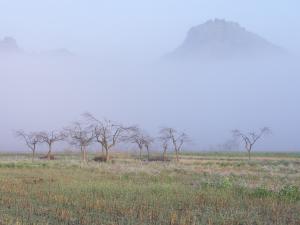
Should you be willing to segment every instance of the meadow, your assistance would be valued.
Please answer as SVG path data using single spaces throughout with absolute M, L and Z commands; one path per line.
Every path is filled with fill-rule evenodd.
M 208 224 L 234 224 L 238 225 L 247 224 L 300 224 L 300 154 L 294 153 L 255 153 L 249 161 L 245 153 L 188 153 L 182 156 L 179 163 L 174 160 L 168 162 L 152 162 L 136 160 L 133 155 L 121 153 L 113 153 L 111 161 L 106 163 L 95 162 L 91 160 L 93 156 L 89 154 L 89 163 L 80 163 L 80 156 L 75 154 L 58 154 L 56 160 L 50 161 L 36 159 L 33 163 L 28 154 L 0 154 L 0 224 L 45 225 L 49 224 L 78 225 L 108 224 L 113 225 L 138 224 L 142 225 L 159 224 L 163 225 Z

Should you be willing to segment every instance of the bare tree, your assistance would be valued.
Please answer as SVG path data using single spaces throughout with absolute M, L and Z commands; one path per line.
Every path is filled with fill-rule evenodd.
M 166 161 L 167 159 L 167 153 L 169 145 L 170 140 L 169 136 L 164 136 L 166 135 L 159 137 L 159 139 L 161 142 L 163 150 L 163 161 Z
M 138 146 L 139 150 L 139 157 L 141 161 L 142 157 L 142 151 L 144 146 L 143 137 L 143 136 L 140 129 L 137 127 L 136 127 L 131 130 L 132 135 L 131 133 L 128 138 L 125 138 L 132 143 L 136 144 Z
M 87 147 L 92 144 L 93 141 L 95 137 L 95 135 L 93 131 L 90 127 L 86 127 L 81 124 L 82 123 L 76 122 L 70 127 L 65 129 L 69 136 L 71 140 L 70 139 L 70 144 L 74 145 L 79 147 L 82 155 L 82 160 L 85 162 L 87 162 Z
M 188 138 L 188 137 L 185 133 L 181 132 L 179 132 L 176 130 L 172 128 L 162 128 L 160 132 L 161 136 L 160 139 L 163 140 L 164 147 L 167 149 L 169 141 L 170 142 L 171 142 L 174 148 L 175 153 L 177 162 L 179 161 L 179 155 L 181 151 L 184 144 L 185 143 L 190 140 Z
M 126 128 L 121 125 L 105 119 L 103 120 L 99 120 L 91 114 L 86 112 L 83 116 L 90 122 L 93 128 L 96 141 L 101 145 L 102 149 L 104 149 L 105 153 L 105 161 L 109 161 L 110 159 L 110 152 L 113 147 L 117 144 L 124 140 L 123 138 L 123 134 L 130 129 Z
M 16 131 L 16 136 L 22 138 L 25 142 L 27 146 L 31 149 L 32 153 L 32 161 L 34 161 L 36 150 L 37 144 L 41 142 L 40 136 L 36 133 L 35 132 L 27 133 L 23 132 L 25 131 L 20 130 L 18 131 Z
M 153 138 L 150 136 L 146 134 L 143 139 L 144 139 L 143 143 L 146 149 L 147 153 L 147 158 L 149 162 L 150 159 L 150 147 L 154 142 L 154 138 Z
M 260 139 L 265 135 L 271 133 L 271 132 L 270 128 L 267 127 L 261 128 L 259 132 L 255 132 L 243 133 L 239 130 L 232 130 L 234 137 L 239 138 L 241 138 L 245 145 L 245 148 L 248 153 L 249 161 L 251 158 L 251 152 L 253 148 L 253 147 L 257 142 Z
M 163 160 L 166 161 L 167 159 L 167 155 L 168 145 L 169 145 L 168 141 L 165 141 L 162 143 L 163 147 Z
M 53 144 L 57 142 L 63 141 L 67 136 L 65 132 L 58 132 L 53 131 L 49 132 L 41 132 L 38 134 L 40 137 L 41 141 L 47 144 L 48 145 L 48 149 L 47 158 L 49 160 L 51 159 L 52 149 Z
M 150 147 L 151 145 L 154 141 L 154 139 L 147 134 L 138 127 L 131 127 L 130 130 L 131 131 L 129 137 L 127 138 L 126 139 L 132 143 L 137 144 L 139 151 L 140 161 L 142 158 L 142 151 L 144 147 L 145 147 L 147 151 L 147 155 L 148 161 L 150 158 Z

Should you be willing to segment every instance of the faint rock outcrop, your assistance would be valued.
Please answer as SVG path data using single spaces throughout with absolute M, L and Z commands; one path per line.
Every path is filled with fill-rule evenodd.
M 279 47 L 278 47 L 256 34 L 248 31 L 237 23 L 218 19 L 210 20 L 205 23 L 190 29 L 185 40 L 181 46 L 171 53 L 167 55 L 167 58 L 172 59 L 225 59 L 245 57 L 251 57 L 264 56 L 277 54 L 281 54 L 285 51 Z
M 5 37 L 1 40 L 0 41 L 0 53 L 20 53 L 22 51 L 19 47 L 15 39 L 11 37 Z

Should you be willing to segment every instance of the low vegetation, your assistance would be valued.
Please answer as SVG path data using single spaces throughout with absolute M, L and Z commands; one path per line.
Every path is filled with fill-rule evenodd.
M 147 155 L 142 155 L 142 161 L 129 154 L 112 153 L 110 162 L 97 162 L 92 159 L 97 156 L 90 154 L 86 164 L 80 160 L 81 156 L 72 154 L 57 154 L 54 161 L 37 160 L 31 163 L 30 154 L 14 155 L 6 154 L 0 155 L 0 224 L 76 224 L 80 225 L 103 224 L 175 224 L 300 224 L 300 154 L 253 154 L 250 162 L 244 154 L 228 153 L 191 153 L 182 155 L 179 163 L 176 159 L 176 154 L 168 156 L 170 161 L 155 160 L 150 162 Z M 158 160 L 163 156 L 157 155 Z

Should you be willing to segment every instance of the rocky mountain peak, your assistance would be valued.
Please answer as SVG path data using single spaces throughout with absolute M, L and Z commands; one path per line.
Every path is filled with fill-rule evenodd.
M 277 53 L 281 52 L 280 48 L 274 45 L 265 39 L 254 33 L 248 31 L 237 23 L 220 19 L 213 20 L 210 20 L 200 25 L 194 27 L 190 29 L 185 40 L 184 43 L 168 56 L 169 58 L 202 59 L 225 59 L 245 57 L 253 57 Z

